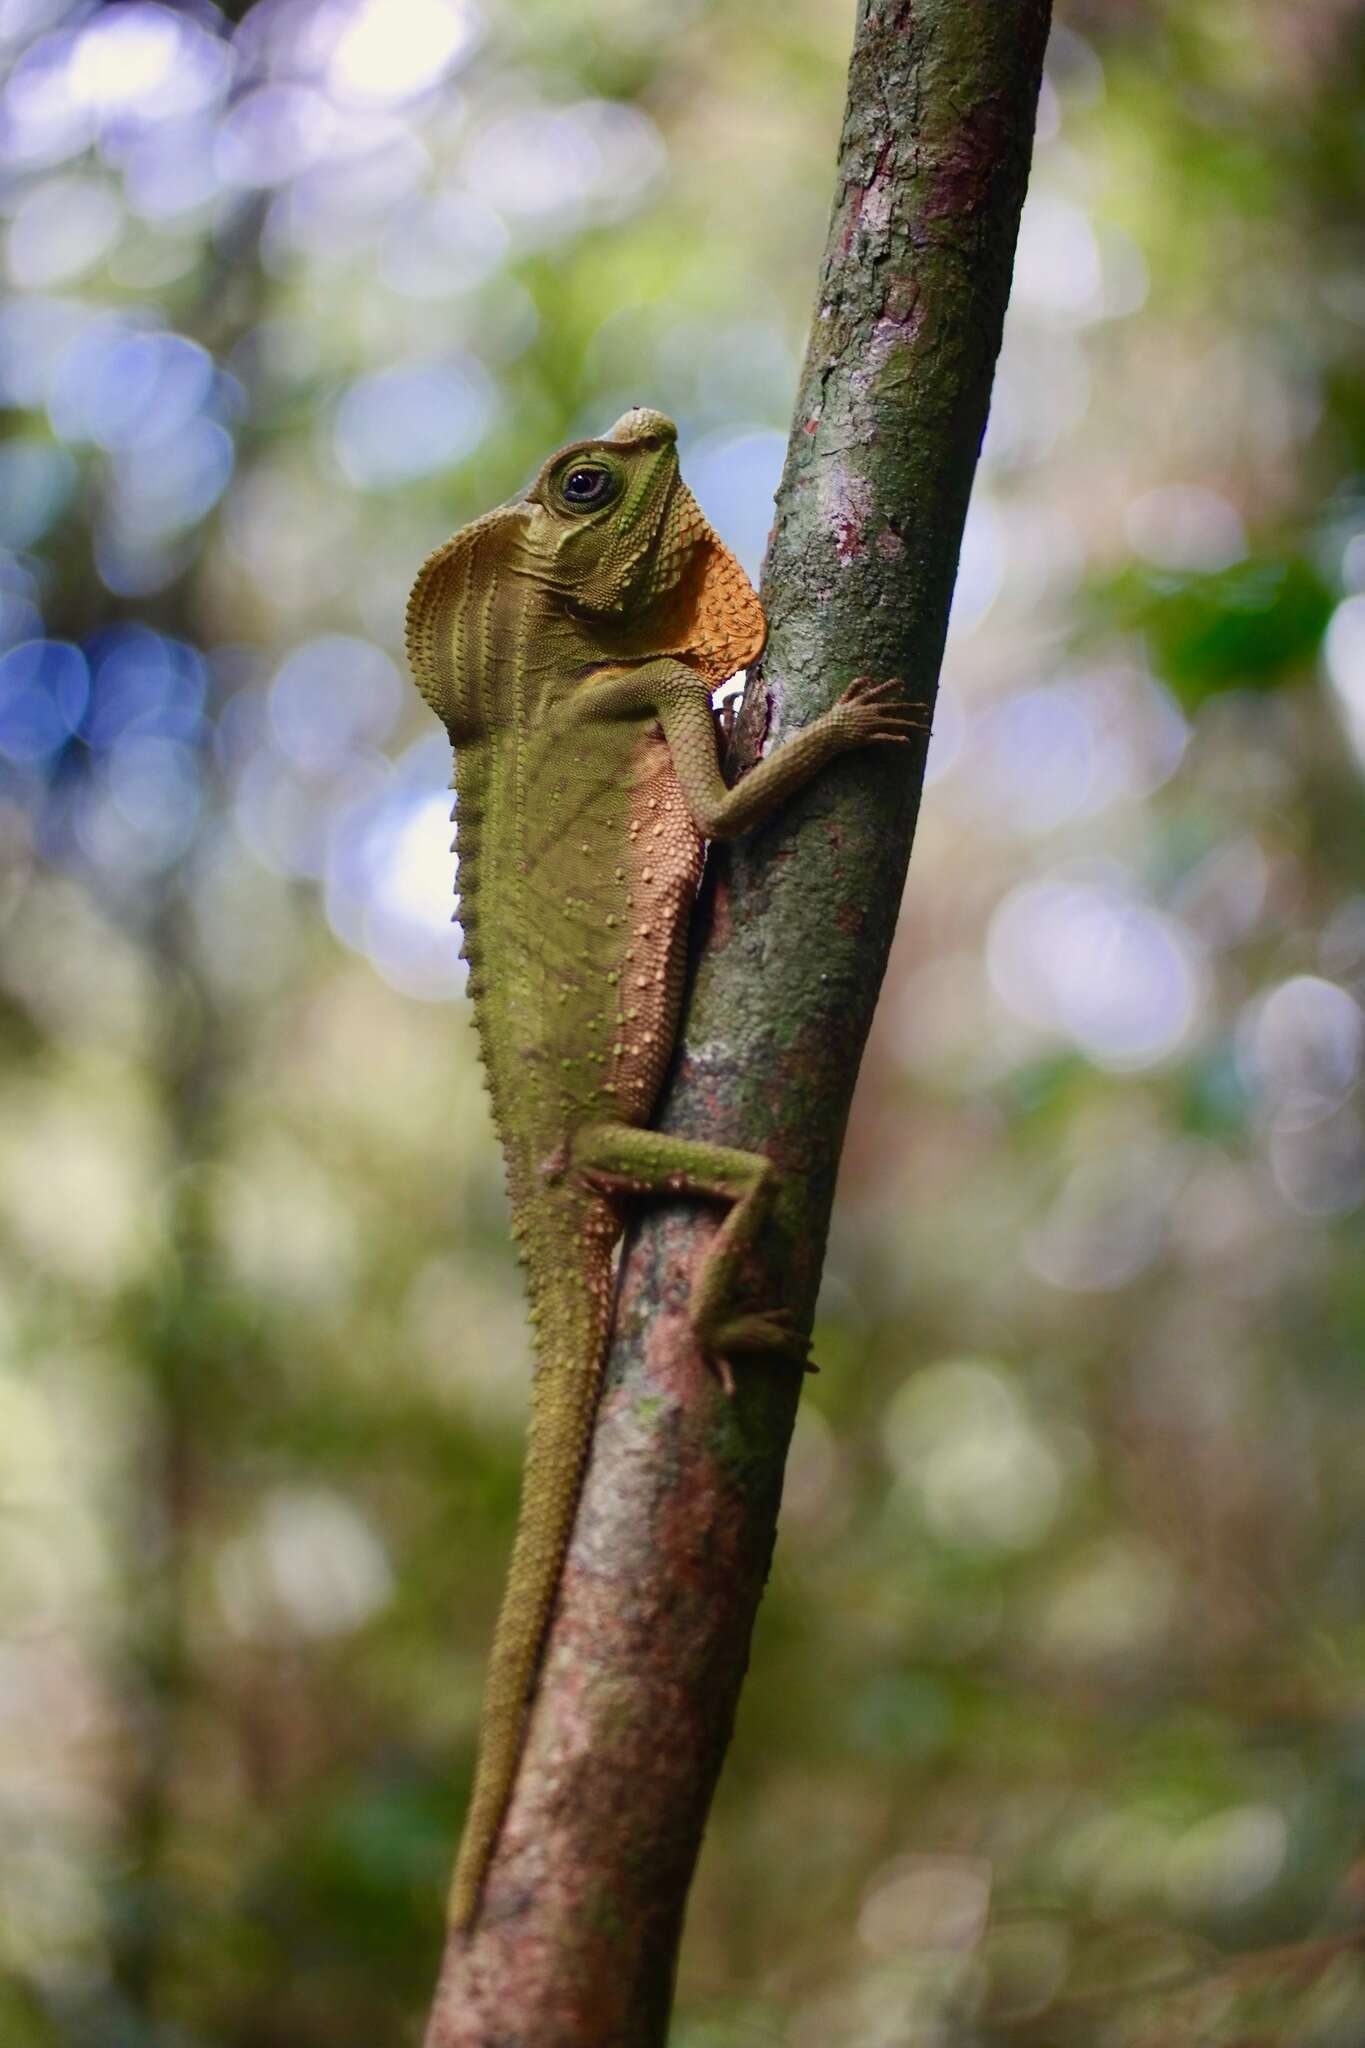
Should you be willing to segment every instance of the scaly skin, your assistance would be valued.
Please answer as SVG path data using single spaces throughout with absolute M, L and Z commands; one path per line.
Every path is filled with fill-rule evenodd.
M 611 1257 L 630 1198 L 682 1191 L 724 1205 L 724 1220 L 694 1280 L 689 1305 L 699 1346 L 729 1383 L 731 1354 L 766 1353 L 804 1360 L 804 1344 L 783 1310 L 741 1304 L 742 1266 L 775 1189 L 775 1169 L 761 1156 L 676 1138 L 646 1129 L 671 1054 L 683 986 L 689 916 L 706 842 L 748 831 L 831 757 L 869 742 L 907 740 L 914 724 L 891 700 L 895 686 L 854 682 L 835 706 L 729 789 L 720 774 L 710 691 L 758 656 L 767 630 L 756 594 L 679 479 L 674 425 L 658 412 L 634 409 L 601 440 L 579 442 L 551 457 L 526 495 L 466 527 L 423 565 L 408 605 L 408 651 L 416 682 L 453 739 L 461 915 L 475 1021 L 506 1167 L 514 1233 L 527 1268 L 538 1356 L 520 1518 L 485 1691 L 477 1773 L 449 1907 L 456 1927 L 471 1925 L 516 1775 L 530 1699 L 580 1492 L 611 1315 Z

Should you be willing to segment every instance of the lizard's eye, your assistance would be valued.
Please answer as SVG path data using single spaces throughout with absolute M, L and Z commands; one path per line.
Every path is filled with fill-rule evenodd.
M 567 505 L 574 509 L 594 509 L 606 503 L 615 494 L 617 486 L 616 478 L 611 470 L 593 465 L 579 464 L 569 469 L 560 481 L 560 494 Z

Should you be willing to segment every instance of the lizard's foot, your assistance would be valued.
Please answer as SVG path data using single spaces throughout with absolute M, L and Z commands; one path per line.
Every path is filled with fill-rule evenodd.
M 904 701 L 902 684 L 897 677 L 878 682 L 864 675 L 848 685 L 835 707 L 835 714 L 849 730 L 851 745 L 884 742 L 905 743 L 929 726 L 921 707 L 907 705 Z
M 796 1365 L 803 1370 L 814 1370 L 808 1359 L 809 1342 L 801 1333 L 790 1311 L 779 1309 L 743 1312 L 728 1319 L 714 1330 L 701 1334 L 702 1351 L 718 1375 L 727 1395 L 733 1397 L 735 1386 L 732 1355 L 760 1356 Z

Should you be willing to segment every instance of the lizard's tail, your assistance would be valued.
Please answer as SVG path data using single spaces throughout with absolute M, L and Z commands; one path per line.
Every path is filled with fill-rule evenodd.
M 456 1928 L 468 1929 L 477 1913 L 484 1882 L 510 1800 L 524 1742 L 529 1709 L 581 1491 L 601 1381 L 612 1303 L 611 1251 L 619 1227 L 604 1203 L 579 1212 L 573 1247 L 558 1238 L 554 1266 L 538 1258 L 534 1240 L 526 1244 L 538 1354 L 518 1524 L 485 1685 L 475 1779 L 453 1880 L 448 1917 Z

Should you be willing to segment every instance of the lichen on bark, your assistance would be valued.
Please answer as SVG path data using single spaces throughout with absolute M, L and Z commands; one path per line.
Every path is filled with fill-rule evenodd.
M 729 1734 L 771 1552 L 800 1375 L 759 1364 L 743 1371 L 731 1403 L 695 1353 L 685 1313 L 690 1272 L 714 1217 L 671 1205 L 642 1216 L 624 1252 L 614 1344 L 590 1464 L 516 1791 L 472 1937 L 450 1937 L 428 2038 L 429 2048 L 653 2048 L 665 2038 L 685 1895 Z M 854 676 L 899 677 L 911 702 L 932 709 L 963 525 L 1003 322 L 1050 11 L 1048 0 L 860 0 L 832 218 L 762 590 L 771 636 L 736 730 L 735 769 L 827 706 Z M 923 747 L 870 751 L 835 764 L 764 830 L 711 858 L 685 1026 L 660 1122 L 677 1132 L 769 1152 L 785 1176 L 759 1286 L 805 1319 L 812 1315 L 847 1110 L 899 907 L 923 778 Z

